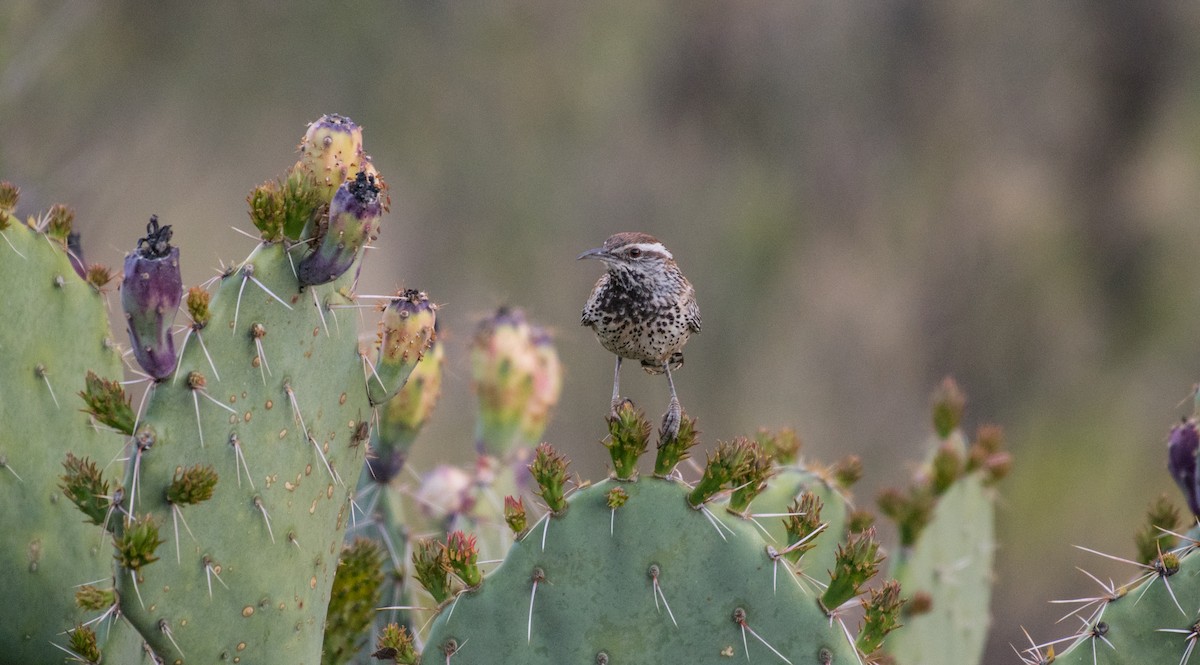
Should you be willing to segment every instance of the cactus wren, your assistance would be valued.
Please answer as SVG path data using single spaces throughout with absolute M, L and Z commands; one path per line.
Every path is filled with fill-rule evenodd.
M 613 414 L 620 403 L 619 391 L 620 369 L 623 358 L 640 361 L 644 370 L 652 374 L 665 373 L 671 393 L 670 405 L 663 418 L 662 433 L 663 438 L 675 438 L 683 415 L 670 372 L 683 364 L 682 348 L 691 334 L 701 332 L 701 316 L 696 302 L 694 289 L 678 268 L 671 253 L 655 237 L 639 232 L 622 232 L 609 237 L 601 247 L 583 252 L 577 259 L 594 258 L 604 262 L 608 271 L 598 279 L 582 312 L 581 324 L 592 328 L 601 344 L 616 356 L 612 402 Z

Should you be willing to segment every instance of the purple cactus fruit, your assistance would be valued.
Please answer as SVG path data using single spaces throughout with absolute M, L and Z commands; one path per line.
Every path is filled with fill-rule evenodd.
M 379 188 L 374 178 L 360 171 L 354 179 L 345 181 L 336 191 L 330 204 L 328 222 L 318 230 L 315 249 L 301 261 L 296 270 L 302 287 L 327 283 L 336 279 L 346 272 L 353 263 L 360 249 L 373 238 L 377 230 L 376 223 L 383 211 Z
M 1190 509 L 1194 515 L 1200 516 L 1200 490 L 1197 486 L 1197 453 L 1200 448 L 1200 434 L 1194 421 L 1185 420 L 1171 430 L 1168 440 L 1168 470 L 1186 497 Z
M 121 288 L 123 309 L 126 316 L 128 330 L 136 361 L 154 380 L 163 380 L 175 370 L 176 356 L 171 330 L 181 301 L 183 290 L 179 261 L 179 249 L 170 245 L 172 231 L 169 225 L 159 226 L 157 216 L 152 216 L 147 227 L 147 235 L 139 239 L 137 248 L 125 258 L 123 282 Z

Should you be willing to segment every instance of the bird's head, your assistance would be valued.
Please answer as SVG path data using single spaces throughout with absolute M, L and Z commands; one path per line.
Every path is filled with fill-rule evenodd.
M 610 236 L 601 247 L 589 250 L 579 255 L 577 259 L 598 259 L 604 262 L 609 271 L 617 274 L 648 275 L 660 272 L 667 266 L 673 263 L 673 256 L 659 240 L 647 234 L 638 232 L 622 232 Z

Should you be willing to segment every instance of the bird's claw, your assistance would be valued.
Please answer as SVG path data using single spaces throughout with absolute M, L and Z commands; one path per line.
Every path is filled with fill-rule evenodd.
M 673 399 L 670 404 L 666 413 L 664 414 L 659 434 L 660 441 L 665 441 L 675 439 L 678 435 L 681 424 L 682 416 L 682 411 L 681 406 L 678 400 Z

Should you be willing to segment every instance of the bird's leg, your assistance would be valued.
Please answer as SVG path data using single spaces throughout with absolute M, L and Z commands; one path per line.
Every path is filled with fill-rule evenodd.
M 678 434 L 681 423 L 682 415 L 682 408 L 677 396 L 671 373 L 669 360 L 663 364 L 671 394 L 671 399 L 667 411 L 664 415 L 662 425 L 660 432 L 660 440 L 664 441 L 674 439 Z
M 622 356 L 616 356 L 616 360 L 614 372 L 614 380 L 611 405 L 611 415 L 615 420 L 617 417 L 618 409 L 622 401 L 619 395 L 619 389 L 620 371 L 622 360 Z

